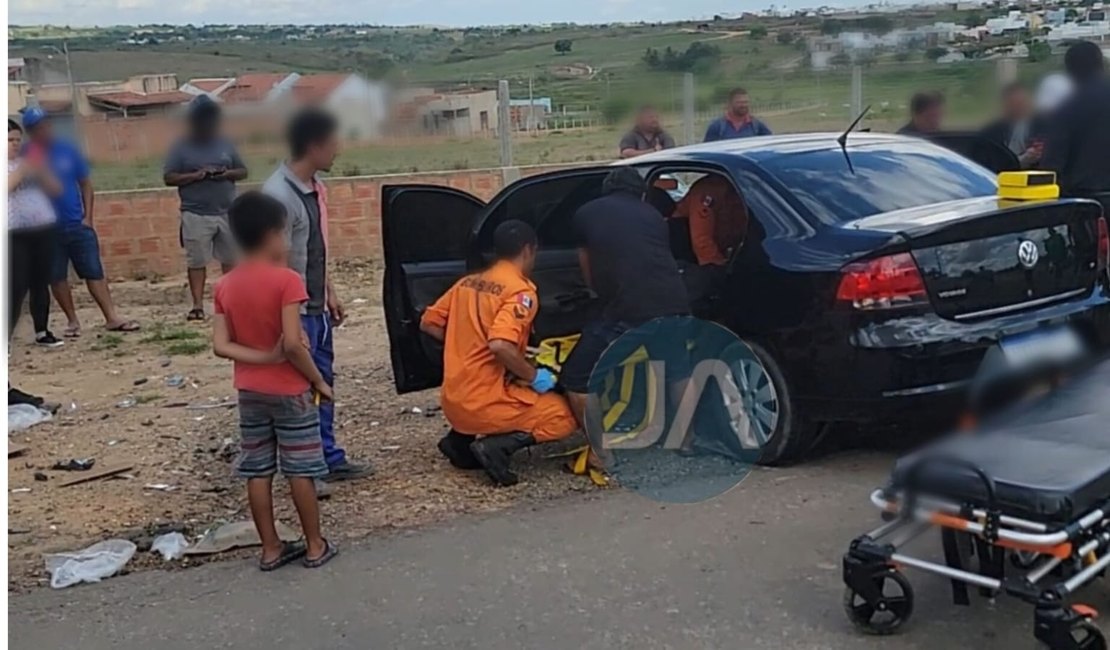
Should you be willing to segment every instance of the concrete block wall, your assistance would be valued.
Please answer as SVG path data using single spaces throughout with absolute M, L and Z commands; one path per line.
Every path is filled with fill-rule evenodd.
M 184 273 L 184 257 L 179 238 L 179 205 L 176 189 L 158 189 L 97 193 L 94 208 L 94 226 L 99 236 L 104 266 L 111 279 L 131 279 Z M 471 193 L 488 201 L 505 185 L 519 178 L 570 167 L 575 165 L 546 165 L 539 166 L 339 178 L 328 180 L 330 257 L 334 260 L 380 260 L 382 252 L 381 239 L 381 185 L 386 184 L 424 184 L 448 186 Z

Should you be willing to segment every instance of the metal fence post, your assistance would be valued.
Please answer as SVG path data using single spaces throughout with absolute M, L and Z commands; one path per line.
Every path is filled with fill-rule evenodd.
M 684 144 L 691 144 L 695 143 L 695 116 L 694 75 L 691 73 L 684 73 L 683 78 L 683 126 Z
M 510 101 L 509 82 L 501 79 L 498 84 L 498 130 L 500 145 L 500 166 L 509 167 L 513 166 L 510 114 Z
M 851 113 L 848 119 L 852 120 L 862 112 L 863 108 L 863 83 L 862 66 L 855 64 L 852 68 L 851 91 L 851 99 L 850 103 L 851 109 Z

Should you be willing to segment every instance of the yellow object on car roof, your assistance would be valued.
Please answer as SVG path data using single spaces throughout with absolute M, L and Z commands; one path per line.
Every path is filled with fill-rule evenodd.
M 1002 199 L 1018 201 L 1038 201 L 1059 199 L 1060 189 L 1056 182 L 1056 176 L 1054 172 L 1040 171 L 1011 171 L 998 174 L 998 196 Z

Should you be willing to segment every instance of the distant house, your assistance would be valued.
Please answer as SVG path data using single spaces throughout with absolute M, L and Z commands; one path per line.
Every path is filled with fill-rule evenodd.
M 338 117 L 344 136 L 353 139 L 365 139 L 379 136 L 388 111 L 385 87 L 352 73 L 301 74 L 297 73 L 247 73 L 234 78 L 206 78 L 189 80 L 181 89 L 194 95 L 204 94 L 238 112 L 258 110 L 286 111 L 296 106 L 311 105 L 325 106 Z
M 1020 11 L 1010 11 L 1006 16 L 988 19 L 985 24 L 986 28 L 992 36 L 1000 36 L 1009 33 L 1030 29 L 1029 19 Z
M 552 101 L 550 97 L 526 99 L 510 99 L 510 105 L 509 110 L 512 127 L 519 130 L 531 130 L 546 122 L 547 118 L 552 112 Z
M 194 95 L 207 95 L 213 99 L 233 84 L 236 78 L 225 77 L 223 78 L 205 78 L 191 79 L 185 84 L 181 86 L 180 90 Z
M 124 81 L 80 82 L 71 85 L 67 82 L 34 84 L 23 82 L 9 82 L 9 113 L 17 112 L 29 105 L 38 106 L 52 114 L 104 115 L 122 117 L 130 117 L 170 112 L 191 99 L 192 95 L 178 90 L 176 75 L 171 74 L 135 75 Z

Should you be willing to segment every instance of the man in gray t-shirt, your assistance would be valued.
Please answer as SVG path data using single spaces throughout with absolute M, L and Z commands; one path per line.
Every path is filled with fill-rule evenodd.
M 225 272 L 231 268 L 235 259 L 234 241 L 228 226 L 227 211 L 235 195 L 235 182 L 247 178 L 247 169 L 232 143 L 220 134 L 220 109 L 216 103 L 202 94 L 190 105 L 188 115 L 188 134 L 172 146 L 164 165 L 164 181 L 166 185 L 177 187 L 181 204 L 181 243 L 185 250 L 189 281 L 193 304 L 187 320 L 204 320 L 203 300 L 207 267 L 213 257 L 220 262 Z
M 644 106 L 637 113 L 634 127 L 621 138 L 619 145 L 619 154 L 621 159 L 628 158 L 676 147 L 675 141 L 661 126 L 658 112 L 654 107 Z

